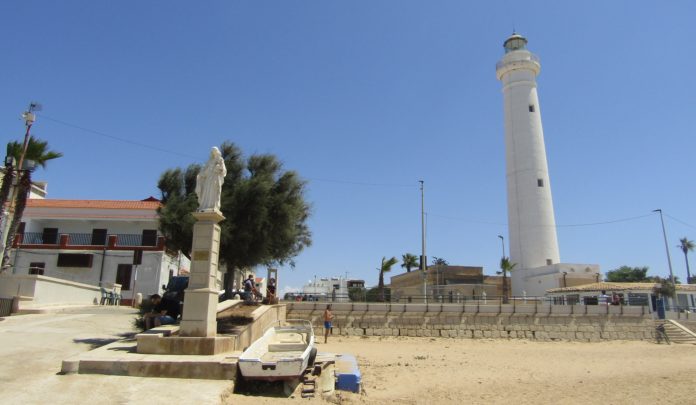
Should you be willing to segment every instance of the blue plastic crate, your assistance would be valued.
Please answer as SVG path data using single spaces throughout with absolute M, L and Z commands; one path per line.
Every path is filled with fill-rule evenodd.
M 336 385 L 336 389 L 340 390 L 349 391 L 356 393 L 360 393 L 361 375 L 356 358 L 352 355 L 344 354 L 336 358 L 336 369 L 335 373 L 337 378 Z

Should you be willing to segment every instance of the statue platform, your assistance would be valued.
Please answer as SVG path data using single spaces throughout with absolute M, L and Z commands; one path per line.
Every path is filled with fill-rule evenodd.
M 268 327 L 285 318 L 286 308 L 284 304 L 259 306 L 252 313 L 253 322 L 236 327 L 233 333 L 211 337 L 183 337 L 179 335 L 180 327 L 176 325 L 169 325 L 153 329 L 137 335 L 135 340 L 121 340 L 88 352 L 83 353 L 63 361 L 61 372 L 66 373 L 120 375 L 127 376 L 184 378 L 233 380 L 236 375 L 238 357 L 244 348 L 260 337 Z M 229 300 L 220 304 L 220 313 L 243 303 L 239 300 Z

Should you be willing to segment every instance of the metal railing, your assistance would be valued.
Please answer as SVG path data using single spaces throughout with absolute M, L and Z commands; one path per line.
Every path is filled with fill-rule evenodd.
M 14 299 L 8 298 L 0 298 L 0 317 L 8 316 L 11 315 L 13 300 Z
M 68 245 L 95 246 L 104 246 L 108 245 L 108 235 L 102 242 L 91 233 L 59 233 L 55 235 L 55 240 L 48 241 L 44 241 L 44 234 L 40 232 L 24 232 L 21 244 L 26 245 L 54 245 L 60 243 L 61 235 L 68 235 Z M 142 234 L 116 234 L 116 246 L 143 246 L 143 238 Z M 156 246 L 157 242 L 158 234 L 153 243 L 148 243 L 147 246 Z M 53 234 L 50 238 L 54 238 Z
M 670 305 L 667 303 L 665 303 L 664 308 L 666 312 L 680 313 L 685 314 L 683 313 L 692 314 L 696 319 L 696 306 Z
M 430 300 L 426 303 L 422 302 L 400 303 L 392 302 L 297 302 L 286 302 L 290 311 L 323 311 L 326 305 L 332 304 L 332 310 L 340 312 L 377 313 L 397 314 L 404 313 L 416 314 L 420 313 L 441 314 L 483 314 L 491 316 L 501 315 L 546 316 L 614 316 L 645 317 L 653 314 L 649 306 L 607 305 L 596 305 L 579 303 L 571 305 L 554 305 L 552 301 L 523 299 L 513 299 L 504 305 L 501 300 L 497 301 L 479 299 L 458 303 L 439 303 Z
M 116 244 L 122 246 L 142 246 L 142 234 L 116 234 L 117 238 Z
M 496 70 L 499 69 L 505 65 L 510 64 L 518 63 L 524 61 L 531 61 L 540 64 L 540 60 L 538 56 L 536 54 L 530 53 L 529 54 L 529 58 L 510 60 L 502 60 L 496 63 Z
M 95 238 L 93 234 L 89 233 L 69 233 L 69 245 L 84 245 L 105 246 L 107 243 L 107 237 L 102 242 L 104 243 L 96 243 L 99 238 Z
M 35 232 L 26 232 L 23 234 L 22 243 L 25 244 L 46 244 L 43 240 L 43 233 Z M 54 244 L 59 242 L 58 241 L 56 236 L 56 240 Z
M 283 297 L 283 301 L 290 302 L 315 302 L 338 303 L 363 303 L 408 304 L 457 304 L 464 305 L 468 304 L 487 305 L 522 305 L 526 304 L 535 305 L 572 306 L 605 306 L 615 307 L 624 306 L 649 306 L 647 300 L 642 299 L 624 300 L 615 305 L 610 303 L 600 303 L 595 300 L 569 300 L 562 297 L 528 296 L 512 296 L 506 299 L 502 296 L 487 295 L 467 296 L 452 294 L 436 295 L 438 294 L 414 295 L 396 297 L 385 292 L 385 297 L 382 301 L 380 294 L 369 291 L 350 294 L 324 294 L 288 293 Z

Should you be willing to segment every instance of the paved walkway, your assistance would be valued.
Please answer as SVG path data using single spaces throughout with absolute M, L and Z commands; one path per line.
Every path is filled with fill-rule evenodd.
M 132 324 L 135 314 L 134 310 L 122 307 L 91 307 L 69 310 L 61 313 L 12 316 L 0 320 L 0 404 L 26 404 L 41 403 L 64 404 L 86 403 L 105 404 L 162 404 L 185 403 L 218 404 L 222 393 L 232 386 L 231 382 L 223 381 L 131 377 L 92 375 L 59 375 L 62 360 L 80 353 L 113 341 L 134 332 Z

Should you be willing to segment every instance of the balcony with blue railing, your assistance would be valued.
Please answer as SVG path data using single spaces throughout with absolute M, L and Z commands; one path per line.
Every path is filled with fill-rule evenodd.
M 86 233 L 56 233 L 26 232 L 16 236 L 14 243 L 15 247 L 23 248 L 28 247 L 32 247 L 36 248 L 41 247 L 52 248 L 59 247 L 87 247 L 99 249 L 108 248 L 119 247 L 123 248 L 127 247 L 132 248 L 138 247 L 153 248 L 163 246 L 163 238 L 160 234 L 149 237 L 145 237 L 141 234 L 112 234 L 110 235 Z

